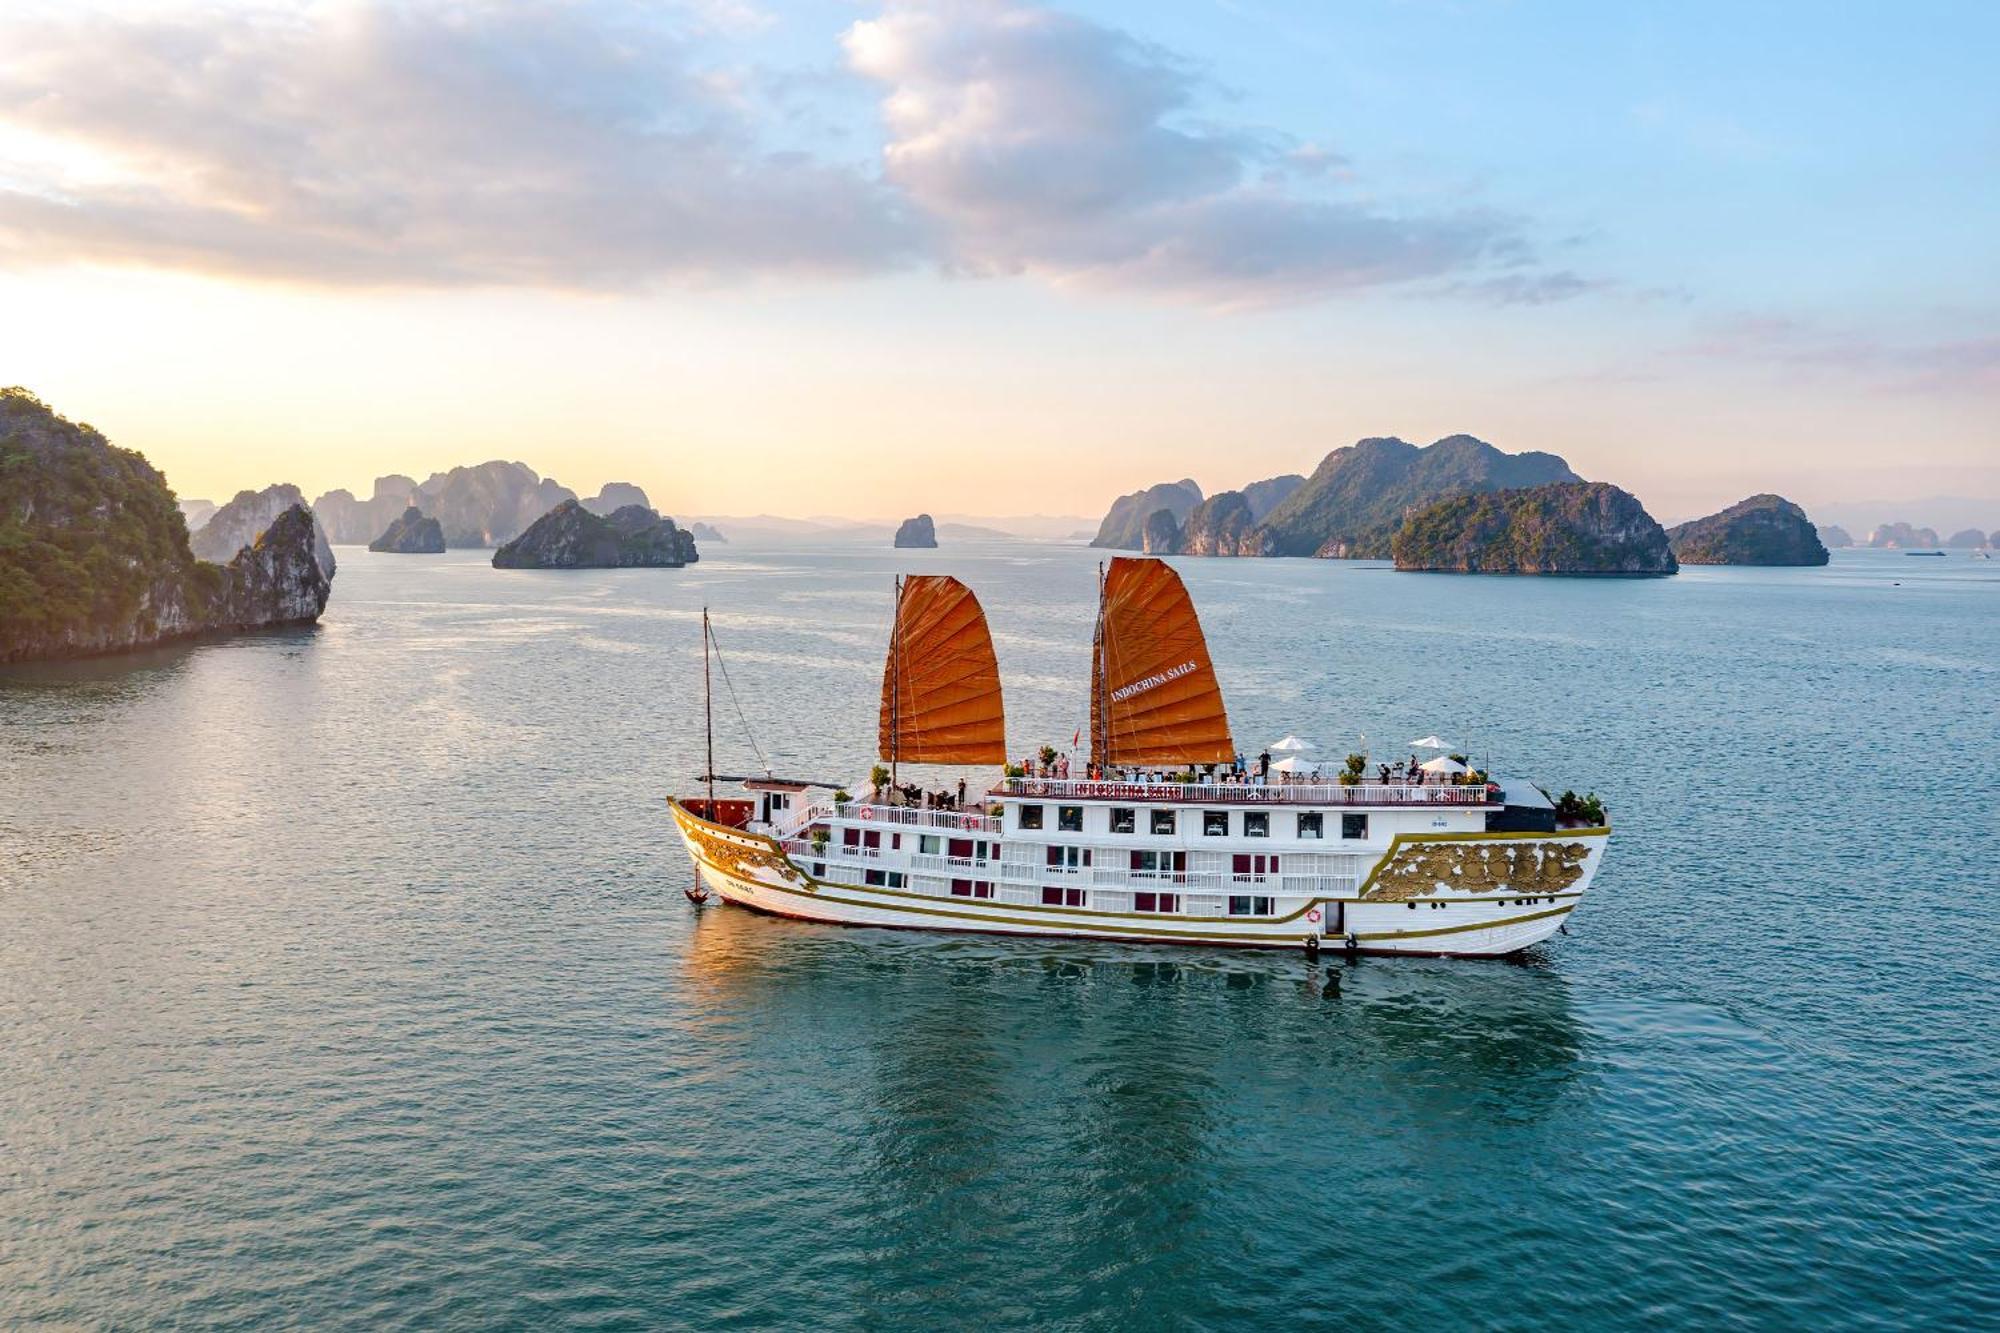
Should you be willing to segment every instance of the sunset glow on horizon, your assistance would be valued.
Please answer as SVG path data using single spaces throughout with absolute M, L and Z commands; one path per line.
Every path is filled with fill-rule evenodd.
M 910 0 L 887 3 L 370 3 L 9 7 L 0 42 L 0 375 L 154 461 L 181 496 L 215 498 L 278 481 L 367 494 L 376 476 L 514 458 L 586 495 L 611 479 L 637 482 L 668 512 L 693 515 L 1099 514 L 1118 493 L 1188 475 L 1212 492 L 1295 471 L 1361 436 L 1474 434 L 1508 451 L 1551 450 L 1586 477 L 1617 482 L 1669 523 L 1765 490 L 1813 503 L 2000 492 L 2000 98 L 1985 67 L 2000 15 L 1953 6 L 1751 17 L 1731 6 L 1207 5 Z

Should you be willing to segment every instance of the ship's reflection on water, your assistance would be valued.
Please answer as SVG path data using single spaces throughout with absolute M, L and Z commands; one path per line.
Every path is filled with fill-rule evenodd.
M 864 1293 L 870 1308 L 896 1313 L 913 1267 L 929 1276 L 927 1312 L 960 1282 L 990 1293 L 1007 1275 L 981 1272 L 985 1255 L 1047 1250 L 1078 1309 L 1098 1295 L 1187 1289 L 1185 1265 L 1216 1262 L 1283 1218 L 1239 1218 L 1236 1182 L 1278 1171 L 1297 1182 L 1300 1207 L 1325 1229 L 1297 1237 L 1301 1257 L 1327 1252 L 1340 1231 L 1330 1199 L 1394 1194 L 1413 1158 L 1477 1157 L 1501 1142 L 1509 1159 L 1557 1151 L 1564 1103 L 1589 1094 L 1582 1058 L 1587 1043 L 1562 976 L 1534 963 L 1367 960 L 1148 948 L 1086 941 L 1029 941 L 826 927 L 711 906 L 690 932 L 684 967 L 692 1002 L 758 1062 L 788 1058 L 775 1048 L 798 1042 L 843 1071 L 824 1111 L 843 1125 L 873 1243 L 900 1255 L 896 1284 Z M 1140 1305 L 1133 1318 L 1186 1315 Z

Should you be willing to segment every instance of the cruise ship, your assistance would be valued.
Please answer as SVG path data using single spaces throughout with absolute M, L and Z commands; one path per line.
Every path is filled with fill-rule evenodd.
M 1446 757 L 1386 780 L 1351 762 L 1334 775 L 1242 763 L 1195 608 L 1178 574 L 1162 560 L 1119 557 L 1102 570 L 1090 685 L 1090 764 L 1008 763 L 1001 680 L 982 606 L 958 579 L 923 574 L 900 579 L 882 687 L 878 768 L 852 792 L 764 775 L 724 780 L 714 773 L 712 729 L 704 795 L 671 798 L 670 811 L 698 874 L 697 901 L 709 895 L 766 913 L 841 925 L 1092 938 L 1150 943 L 1435 956 L 1505 956 L 1539 943 L 1560 929 L 1596 876 L 1610 830 L 1597 803 L 1554 802 L 1535 784 L 1466 771 Z M 898 782 L 903 764 L 987 767 L 999 777 L 954 809 Z M 716 782 L 734 783 L 740 794 L 717 796 Z M 704 652 L 714 641 L 704 617 Z

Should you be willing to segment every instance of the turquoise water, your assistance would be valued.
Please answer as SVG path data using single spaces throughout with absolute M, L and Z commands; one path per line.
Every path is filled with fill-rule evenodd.
M 1014 749 L 1071 735 L 1085 707 L 1093 553 L 1000 545 L 934 553 L 720 548 L 689 571 L 498 572 L 473 553 L 414 559 L 347 550 L 323 626 L 0 679 L 0 1325 L 282 1327 L 1488 1326 L 1991 1327 L 2000 1319 L 2000 587 L 1987 564 L 1844 552 L 1824 571 L 1701 570 L 1650 582 L 1449 578 L 1336 562 L 1185 562 L 1241 739 L 1301 732 L 1342 753 L 1364 732 L 1386 758 L 1433 729 L 1513 772 L 1603 794 L 1617 826 L 1605 868 L 1566 935 L 1515 963 L 1362 961 L 839 930 L 690 906 L 661 800 L 700 770 L 699 607 L 708 600 L 747 721 L 776 769 L 839 780 L 865 771 L 894 569 L 957 572 L 982 593 L 999 640 Z M 756 762 L 724 693 L 719 763 Z

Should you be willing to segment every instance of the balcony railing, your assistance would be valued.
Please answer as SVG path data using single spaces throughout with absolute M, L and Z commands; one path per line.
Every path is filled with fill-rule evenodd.
M 829 808 L 822 817 L 836 816 L 868 823 L 914 827 L 966 833 L 999 833 L 1001 826 L 1000 821 L 982 813 L 973 811 L 935 811 L 861 802 L 850 802 L 835 808 Z
M 1198 783 L 1146 783 L 1028 778 L 1008 778 L 991 788 L 990 795 L 1054 800 L 1123 801 L 1148 804 L 1330 806 L 1401 806 L 1424 805 L 1482 806 L 1496 803 L 1485 785 L 1373 783 L 1356 785 L 1283 783 L 1266 785 Z

